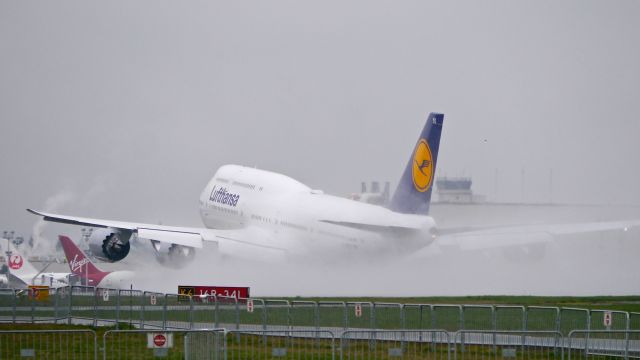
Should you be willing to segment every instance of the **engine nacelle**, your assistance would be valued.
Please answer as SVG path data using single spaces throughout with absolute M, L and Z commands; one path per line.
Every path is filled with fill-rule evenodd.
M 163 265 L 174 268 L 182 268 L 195 258 L 195 248 L 174 244 L 163 243 L 155 240 L 151 240 L 158 262 Z
M 89 248 L 93 256 L 107 262 L 115 262 L 123 260 L 128 254 L 130 250 L 130 240 L 133 232 L 119 229 L 101 228 L 93 231 L 89 240 Z

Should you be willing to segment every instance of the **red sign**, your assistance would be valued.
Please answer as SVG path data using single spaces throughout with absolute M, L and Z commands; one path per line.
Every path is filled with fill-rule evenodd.
M 253 313 L 254 308 L 254 304 L 252 299 L 248 299 L 247 302 L 247 312 L 252 313 Z
M 604 314 L 603 321 L 603 325 L 608 328 L 611 327 L 612 323 L 612 312 L 610 311 L 605 311 Z
M 359 317 L 358 318 L 362 316 L 362 305 L 360 303 L 356 303 L 358 304 L 355 304 L 355 309 L 354 307 L 355 313 L 355 317 Z
M 224 299 L 237 299 L 239 303 L 244 303 L 250 296 L 250 287 L 238 287 L 216 286 L 178 286 L 178 295 L 187 295 L 193 298 L 194 301 L 214 301 L 214 298 L 220 301 L 224 301 Z
M 153 341 L 156 346 L 161 347 L 165 345 L 167 339 L 166 338 L 163 334 L 158 334 L 154 336 Z

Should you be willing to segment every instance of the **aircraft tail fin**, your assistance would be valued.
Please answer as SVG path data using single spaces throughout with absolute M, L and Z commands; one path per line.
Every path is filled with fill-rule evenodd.
M 395 212 L 410 214 L 428 215 L 432 191 L 443 122 L 444 114 L 434 113 L 430 113 L 420 136 L 413 150 L 412 154 L 389 204 L 389 209 Z
M 9 273 L 14 276 L 26 283 L 31 283 L 31 279 L 40 273 L 29 261 L 26 256 L 20 253 L 15 247 L 11 246 L 8 264 Z
M 69 237 L 60 234 L 59 238 L 71 271 L 73 274 L 85 277 L 91 274 L 102 273 L 84 253 Z

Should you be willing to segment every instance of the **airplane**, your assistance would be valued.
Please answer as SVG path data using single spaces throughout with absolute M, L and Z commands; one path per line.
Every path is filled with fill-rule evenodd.
M 29 286 L 47 286 L 53 288 L 55 288 L 69 285 L 69 277 L 70 273 L 49 272 L 39 271 L 30 263 L 28 259 L 17 250 L 10 247 L 7 253 L 8 263 L 8 278 L 9 284 L 16 288 L 26 288 Z
M 98 269 L 95 265 L 73 241 L 68 236 L 60 235 L 59 240 L 62 246 L 72 274 L 78 276 L 82 285 L 106 288 L 124 289 L 128 289 L 132 283 L 133 272 L 129 271 L 119 271 L 105 272 Z
M 177 265 L 187 263 L 204 244 L 211 244 L 220 255 L 272 260 L 308 255 L 312 259 L 322 254 L 361 255 L 409 255 L 430 247 L 438 238 L 438 243 L 452 243 L 459 247 L 510 246 L 509 239 L 499 238 L 495 241 L 478 241 L 476 235 L 486 234 L 486 229 L 476 233 L 472 229 L 458 230 L 439 229 L 429 213 L 430 202 L 444 118 L 442 113 L 430 113 L 407 163 L 393 196 L 386 207 L 356 201 L 326 194 L 319 190 L 315 190 L 288 176 L 268 171 L 237 165 L 222 165 L 200 194 L 199 211 L 204 227 L 198 228 L 169 226 L 88 218 L 54 214 L 27 209 L 47 221 L 100 228 L 91 234 L 90 247 L 93 254 L 107 261 L 120 261 L 129 254 L 132 236 L 150 240 L 159 259 L 168 258 Z M 637 225 L 638 221 L 578 224 L 551 225 L 540 228 L 530 228 L 525 231 L 541 231 L 546 235 L 564 234 L 570 232 L 598 231 L 624 229 Z M 531 242 L 550 241 L 549 236 L 528 236 L 519 239 L 512 245 L 523 246 Z M 450 236 L 456 231 L 461 232 L 454 237 Z

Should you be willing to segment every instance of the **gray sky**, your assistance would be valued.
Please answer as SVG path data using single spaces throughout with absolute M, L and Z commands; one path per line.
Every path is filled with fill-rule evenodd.
M 36 219 L 23 210 L 30 207 L 88 216 L 198 226 L 197 201 L 200 191 L 219 166 L 231 162 L 281 172 L 330 193 L 345 194 L 359 190 L 360 180 L 391 180 L 395 186 L 429 111 L 446 113 L 438 167 L 439 175 L 472 175 L 475 191 L 498 201 L 521 201 L 521 175 L 525 168 L 524 200 L 528 202 L 562 202 L 639 204 L 640 146 L 640 1 L 498 1 L 486 2 L 260 1 L 250 2 L 174 1 L 5 1 L 0 2 L 0 230 L 29 231 Z M 550 170 L 554 175 L 550 196 Z

